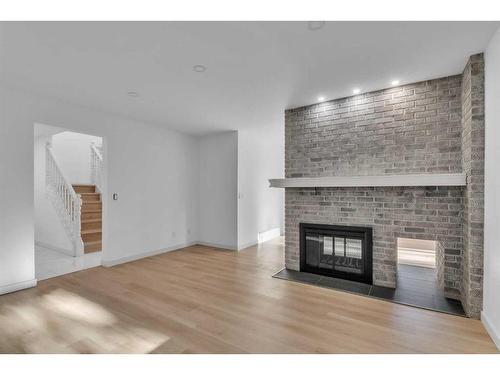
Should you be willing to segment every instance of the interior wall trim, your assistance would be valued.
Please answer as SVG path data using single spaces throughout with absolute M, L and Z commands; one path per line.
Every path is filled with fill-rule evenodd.
M 31 288 L 36 286 L 37 284 L 37 279 L 33 279 L 25 281 L 2 286 L 0 286 L 0 295 L 14 292 L 25 289 Z
M 196 241 L 195 244 L 196 244 L 204 246 L 213 247 L 228 250 L 238 251 L 238 247 L 234 246 L 227 245 L 215 243 L 199 241 Z
M 278 188 L 297 187 L 301 188 L 312 187 L 385 187 L 408 186 L 466 186 L 466 174 L 462 173 L 446 173 L 444 174 L 421 174 L 399 175 L 358 176 L 345 176 L 315 177 L 307 178 L 303 177 L 297 178 L 269 179 L 270 187 Z
M 102 266 L 107 267 L 111 267 L 116 265 L 130 262 L 144 258 L 162 254 L 168 252 L 178 250 L 187 247 L 192 246 L 197 244 L 196 240 L 195 242 L 191 242 L 174 245 L 169 247 L 157 250 L 142 253 L 129 256 L 112 259 L 102 259 Z

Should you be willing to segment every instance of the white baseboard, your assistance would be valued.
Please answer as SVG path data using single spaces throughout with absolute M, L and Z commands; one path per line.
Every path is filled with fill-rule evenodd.
M 33 279 L 31 280 L 25 281 L 7 285 L 1 286 L 0 287 L 0 295 L 15 292 L 24 289 L 35 287 L 37 284 L 37 279 Z
M 62 253 L 66 255 L 72 256 L 76 256 L 76 255 L 72 249 L 66 249 L 55 246 L 39 241 L 35 241 L 35 245 L 47 249 L 55 251 Z
M 280 236 L 281 232 L 281 230 L 278 226 L 278 228 L 274 228 L 263 232 L 258 233 L 258 243 L 260 243 L 265 242 Z
M 232 250 L 237 251 L 238 249 L 237 247 L 233 246 L 226 245 L 214 243 L 207 242 L 201 241 L 196 241 L 195 244 L 211 247 L 219 248 L 221 249 Z
M 228 250 L 236 251 L 244 249 L 258 244 L 257 240 L 251 243 L 238 246 L 232 246 L 216 243 L 207 242 L 201 241 L 192 241 L 192 242 L 176 245 L 163 249 L 120 258 L 108 260 L 104 259 L 102 261 L 102 265 L 105 267 L 112 267 L 112 266 L 137 260 L 140 259 L 176 250 L 195 245 L 199 245 L 211 247 Z M 280 230 L 281 229 L 277 228 L 266 232 L 261 232 L 265 234 L 264 236 L 265 241 L 280 236 Z
M 484 311 L 482 311 L 481 314 L 481 321 L 487 332 L 499 350 L 500 350 L 500 335 L 499 333 L 491 323 L 489 319 L 486 315 Z
M 254 241 L 241 245 L 238 246 L 238 251 L 241 250 L 257 245 L 260 242 L 256 241 Z
M 185 243 L 171 246 L 163 249 L 142 253 L 125 257 L 107 260 L 103 259 L 102 262 L 102 266 L 107 267 L 111 267 L 116 265 L 133 261 L 140 259 L 162 254 L 168 252 L 181 249 L 187 247 L 192 246 L 197 244 L 198 242 L 194 241 L 194 242 Z
M 251 247 L 260 243 L 268 241 L 281 235 L 281 228 L 273 228 L 273 229 L 266 231 L 258 233 L 257 240 L 235 246 L 231 246 L 217 243 L 213 243 L 201 241 L 198 241 L 197 244 L 212 247 L 224 249 L 237 251 L 245 249 Z

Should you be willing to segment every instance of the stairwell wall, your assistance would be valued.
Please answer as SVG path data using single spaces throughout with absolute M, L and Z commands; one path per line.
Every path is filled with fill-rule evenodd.
M 91 143 L 98 145 L 102 145 L 102 138 L 90 135 L 66 131 L 52 136 L 52 147 L 55 158 L 65 177 L 70 184 L 91 184 L 91 160 L 90 147 Z
M 46 193 L 45 169 L 46 143 L 52 139 L 52 135 L 48 135 L 38 131 L 40 125 L 36 124 L 35 128 L 34 149 L 34 212 L 35 234 L 35 241 L 38 245 L 57 250 L 66 254 L 73 256 L 74 252 L 71 240 L 69 239 L 53 205 Z

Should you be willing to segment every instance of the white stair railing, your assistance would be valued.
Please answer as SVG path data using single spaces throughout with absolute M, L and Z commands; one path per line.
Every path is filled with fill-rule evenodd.
M 93 142 L 90 146 L 91 158 L 91 180 L 93 185 L 95 185 L 98 192 L 102 193 L 103 166 L 103 160 L 102 155 L 100 150 Z
M 75 252 L 75 256 L 84 254 L 84 244 L 81 237 L 81 211 L 82 201 L 80 196 L 76 193 L 71 184 L 67 182 L 58 165 L 53 155 L 51 143 L 47 141 L 46 148 L 46 182 L 47 192 L 64 227 L 66 232 L 72 243 Z

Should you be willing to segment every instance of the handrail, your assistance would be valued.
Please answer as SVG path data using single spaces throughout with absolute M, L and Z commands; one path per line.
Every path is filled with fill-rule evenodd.
M 57 163 L 53 153 L 51 143 L 47 141 L 46 148 L 46 185 L 48 194 L 64 227 L 66 232 L 72 243 L 76 255 L 83 255 L 84 244 L 81 238 L 81 211 L 82 201 L 80 195 L 77 194 L 70 183 L 69 184 Z
M 90 146 L 91 148 L 95 153 L 96 155 L 100 160 L 101 162 L 102 160 L 103 159 L 100 151 L 97 146 L 93 143 L 92 142 Z
M 97 190 L 102 194 L 102 189 L 103 167 L 103 159 L 100 151 L 93 142 L 90 146 L 91 158 L 91 182 L 95 185 Z
M 80 198 L 79 197 L 79 196 L 75 191 L 71 184 L 68 183 L 64 175 L 60 169 L 55 159 L 50 143 L 48 143 L 47 152 L 48 152 L 52 162 L 52 167 L 56 170 L 57 174 L 61 179 L 64 185 L 68 187 L 68 191 L 74 199 Z

